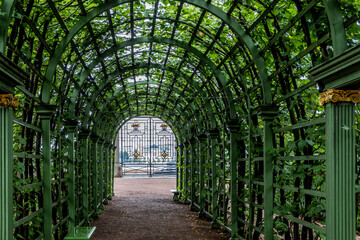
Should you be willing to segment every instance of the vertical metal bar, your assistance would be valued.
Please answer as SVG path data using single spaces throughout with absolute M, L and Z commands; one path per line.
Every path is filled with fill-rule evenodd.
M 253 134 L 252 130 L 253 126 L 252 125 L 252 121 L 251 117 L 252 113 L 251 109 L 249 109 L 248 116 L 248 147 L 247 152 L 248 150 L 248 160 L 249 158 L 248 165 L 248 196 L 249 202 L 248 206 L 249 210 L 248 209 L 249 214 L 248 223 L 249 223 L 248 238 L 251 239 L 252 237 L 253 230 L 254 214 L 254 207 L 252 203 L 253 187 L 253 182 L 252 178 L 253 172 L 252 166 L 253 162 L 253 157 L 252 146 Z M 248 106 L 251 106 L 250 101 L 248 98 Z
M 109 154 L 109 149 L 110 145 L 107 143 L 105 143 L 105 160 L 104 158 L 105 163 L 104 170 L 103 169 L 104 175 L 104 204 L 108 204 L 108 195 L 109 197 L 108 188 L 108 176 L 109 168 L 108 170 Z
M 99 167 L 100 165 L 99 174 L 99 185 L 100 183 L 99 192 L 99 207 L 100 209 L 104 209 L 103 200 L 104 202 L 104 140 L 101 140 L 100 145 L 100 149 L 99 153 L 100 155 L 99 160 L 100 162 Z
M 88 199 L 89 193 L 88 178 L 89 180 L 88 174 L 89 176 L 88 165 L 89 160 L 88 157 L 88 140 L 89 132 L 85 131 L 84 130 L 80 136 L 82 145 L 82 203 L 83 209 L 82 213 L 85 220 L 85 225 L 87 225 L 90 223 L 89 218 L 89 204 Z
M 47 116 L 41 115 L 40 119 L 41 119 L 42 132 L 43 164 L 43 193 L 44 223 L 44 235 L 46 240 L 52 239 L 52 211 L 51 188 L 51 164 L 50 141 L 50 115 Z
M 82 195 L 81 193 L 80 195 L 78 190 L 77 192 L 78 186 L 80 186 L 81 179 L 80 179 L 76 176 L 79 176 L 80 172 L 81 164 L 80 166 L 81 161 L 79 157 L 79 154 L 81 146 L 79 141 L 77 140 L 79 139 L 78 135 L 78 131 L 76 130 L 74 133 L 74 178 L 75 186 L 74 190 L 75 198 L 75 226 L 77 226 L 77 224 L 81 221 L 78 221 L 81 216 L 80 212 L 76 211 L 80 208 L 80 204 Z
M 206 137 L 205 135 L 199 137 L 199 156 L 198 154 L 199 162 L 199 206 L 200 208 L 199 213 L 199 217 L 201 218 L 205 216 L 204 210 L 205 200 L 205 193 L 204 189 L 205 185 L 205 170 L 204 172 L 205 152 L 204 154 Z
M 59 192 L 58 197 L 56 200 L 57 201 L 61 201 L 63 192 L 62 189 L 62 179 L 63 163 L 61 155 L 62 157 L 63 155 L 63 146 L 62 141 L 63 133 L 61 128 L 60 126 L 57 130 L 58 144 L 58 155 L 56 156 L 58 163 L 58 168 L 57 170 L 59 174 L 57 189 L 55 189 Z M 62 222 L 64 218 L 62 209 L 63 207 L 64 206 L 59 206 L 57 209 L 57 211 L 59 222 Z M 66 231 L 64 229 L 64 224 L 63 224 L 59 226 L 59 230 L 57 231 L 61 234 Z M 58 116 L 58 120 L 60 123 L 60 120 L 62 117 L 60 113 Z
M 89 215 L 93 210 L 93 206 L 92 202 L 93 196 L 93 188 L 92 175 L 93 171 L 92 166 L 92 141 L 89 134 L 88 141 L 88 209 Z
M 98 203 L 97 205 L 98 199 L 98 169 L 97 165 L 98 157 L 98 143 L 97 143 L 99 138 L 95 135 L 93 135 L 92 137 L 91 135 L 92 143 L 92 160 L 93 168 L 92 179 L 93 187 L 92 185 L 93 195 L 93 203 L 94 213 L 94 217 L 98 217 Z
M 113 168 L 115 168 L 115 159 L 119 158 L 114 156 L 117 154 L 112 150 L 117 149 L 118 152 L 118 149 L 114 146 L 116 145 L 110 144 L 109 147 L 109 158 L 108 165 L 109 163 L 108 172 L 108 200 L 111 200 L 112 198 L 112 194 L 113 188 L 112 190 L 113 180 Z M 118 160 L 117 162 L 119 162 Z
M 13 240 L 13 173 L 13 112 L 11 108 L 0 106 L 0 189 L 1 187 L 0 196 L 0 239 L 9 240 Z
M 112 165 L 113 159 L 119 172 L 118 173 L 118 177 L 122 176 L 122 169 L 123 167 L 120 160 L 120 155 L 122 159 L 123 157 L 123 149 L 119 149 L 121 136 L 122 128 L 121 129 L 119 133 L 118 131 L 118 133 L 115 140 L 115 145 L 111 145 L 110 148 L 111 159 L 109 163 L 110 163 L 110 174 L 109 179 L 111 180 L 110 182 L 110 186 L 113 186 L 111 185 L 112 181 L 112 169 L 115 168 L 115 165 Z M 110 198 L 111 196 L 112 190 L 110 190 Z
M 195 201 L 196 203 L 196 199 L 195 190 L 196 192 L 195 185 L 195 158 L 194 154 L 195 148 L 195 139 L 192 139 L 191 143 L 190 144 L 190 197 L 191 201 L 190 210 L 194 211 L 196 210 Z
M 178 185 L 179 189 L 177 190 L 183 191 L 184 187 L 184 182 L 183 184 L 184 180 L 183 176 L 184 172 L 183 170 L 184 168 L 184 147 L 182 141 L 181 142 L 179 148 L 180 149 L 179 156 L 180 160 L 179 169 L 179 175 L 178 173 L 179 181 L 179 187 Z
M 114 167 L 115 161 L 114 163 L 115 159 L 113 157 L 112 159 L 112 172 L 111 170 L 112 176 L 111 175 L 112 185 L 111 183 L 112 188 L 111 195 L 114 196 L 114 183 L 115 185 L 114 176 Z M 114 151 L 118 149 L 116 147 L 112 148 L 114 149 Z
M 211 163 L 210 144 L 210 140 L 209 136 L 207 136 L 206 141 L 206 166 L 205 173 L 209 174 L 208 175 L 206 185 L 207 185 L 206 194 L 206 199 L 208 204 L 204 205 L 207 207 L 205 210 L 206 211 L 210 213 L 211 213 L 211 175 Z M 206 133 L 207 135 L 209 134 L 207 133 Z
M 237 175 L 237 160 L 238 154 L 237 139 L 237 135 L 239 130 L 239 126 L 235 123 L 230 123 L 229 122 L 228 127 L 230 131 L 230 172 L 231 176 L 230 183 L 231 207 L 231 239 L 236 239 L 236 235 L 238 232 L 238 208 Z M 227 211 L 227 208 L 225 208 L 224 211 Z
M 273 120 L 277 113 L 278 108 L 273 106 L 262 106 L 260 110 L 260 115 L 262 116 L 264 128 L 264 143 L 263 147 L 264 157 L 264 229 L 264 236 L 266 240 L 273 240 L 273 230 L 274 224 L 273 207 L 274 202 L 273 199 L 273 167 L 274 169 L 273 162 L 273 155 L 271 150 L 273 149 L 273 137 L 272 124 Z
M 40 105 L 35 107 L 40 117 L 42 133 L 42 149 L 43 171 L 43 177 L 42 181 L 43 185 L 43 194 L 44 228 L 44 238 L 47 240 L 52 240 L 52 209 L 51 186 L 51 166 L 50 131 L 50 125 L 51 115 L 53 111 L 54 107 L 53 105 Z
M 123 137 L 124 133 L 124 129 L 122 127 L 121 130 L 121 138 L 120 136 L 119 141 L 121 141 L 121 149 L 120 147 L 121 155 L 121 164 L 125 163 L 124 162 L 124 157 L 125 153 L 123 144 L 124 136 Z
M 184 151 L 185 149 L 184 156 L 184 161 L 185 159 L 184 166 L 185 175 L 184 178 L 184 193 L 185 191 L 184 198 L 184 203 L 187 204 L 189 203 L 188 198 L 188 194 L 189 188 L 188 190 L 189 184 L 189 163 L 188 165 L 189 159 L 188 144 L 187 141 L 184 145 Z
M 76 200 L 75 191 L 75 137 L 75 133 L 77 125 L 77 122 L 73 121 L 69 121 L 65 126 L 67 133 L 69 142 L 68 153 L 68 192 L 69 190 L 68 197 L 68 203 L 69 219 L 69 223 L 70 235 L 74 235 L 75 234 L 76 220 L 76 213 L 75 198 Z
M 218 199 L 218 185 L 217 166 L 216 162 L 217 146 L 217 137 L 218 131 L 214 129 L 209 131 L 210 138 L 210 142 L 211 168 L 211 175 L 212 173 L 211 180 L 212 183 L 211 188 L 212 210 L 212 218 L 211 227 L 215 229 L 220 227 L 220 226 L 217 221 L 219 212 Z
M 152 126 L 152 118 L 150 118 L 149 125 L 150 125 L 149 129 L 150 145 L 150 178 L 152 175 L 152 146 L 151 148 L 152 144 L 152 130 L 151 132 L 152 128 L 151 130 Z

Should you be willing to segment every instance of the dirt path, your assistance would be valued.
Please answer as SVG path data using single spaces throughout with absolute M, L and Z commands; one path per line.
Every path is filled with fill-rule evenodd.
M 189 211 L 189 205 L 177 204 L 172 201 L 172 195 L 169 190 L 175 188 L 175 178 L 115 178 L 115 195 L 105 208 L 106 212 L 100 215 L 91 225 L 97 227 L 94 235 L 93 240 L 118 240 L 122 239 L 127 240 L 141 240 L 145 239 L 164 240 L 193 240 L 214 240 L 229 239 L 229 235 L 221 230 L 212 230 L 209 221 L 199 219 L 196 212 Z

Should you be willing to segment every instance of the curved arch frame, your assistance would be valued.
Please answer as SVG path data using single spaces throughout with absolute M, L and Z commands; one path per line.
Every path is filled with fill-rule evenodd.
M 76 96 L 80 90 L 80 88 L 84 82 L 86 78 L 91 72 L 96 65 L 100 63 L 103 59 L 112 54 L 118 51 L 119 49 L 137 44 L 144 43 L 163 43 L 179 47 L 187 50 L 192 53 L 196 56 L 209 67 L 211 68 L 217 79 L 219 84 L 222 88 L 227 99 L 227 103 L 229 107 L 229 113 L 231 118 L 234 119 L 236 115 L 233 106 L 233 97 L 226 83 L 226 79 L 222 72 L 218 70 L 215 64 L 207 57 L 198 50 L 182 42 L 172 39 L 163 38 L 157 37 L 140 37 L 135 39 L 134 39 L 123 42 L 109 49 L 104 52 L 98 57 L 89 65 L 87 70 L 86 70 L 81 74 L 80 79 L 79 88 L 75 89 L 75 90 L 71 98 L 72 100 L 76 99 Z
M 125 70 L 120 72 L 117 74 L 121 74 L 125 72 L 135 70 L 133 69 L 148 68 L 148 67 L 169 71 L 175 73 L 182 77 L 192 86 L 193 86 L 202 97 L 205 101 L 205 105 L 208 111 L 208 112 L 211 122 L 212 127 L 216 127 L 216 124 L 214 119 L 213 112 L 214 112 L 210 103 L 206 95 L 206 94 L 196 82 L 192 80 L 186 75 L 178 71 L 174 68 L 171 68 L 163 65 L 150 63 L 152 64 L 143 63 L 145 64 L 143 64 L 135 65 L 128 68 L 122 69 Z M 90 111 L 92 109 L 90 109 L 99 93 L 104 90 L 104 89 L 108 84 L 111 80 L 110 78 L 106 80 L 108 81 L 102 83 L 97 92 L 93 95 L 85 112 L 86 116 Z M 73 102 L 71 107 L 70 108 L 70 112 L 74 112 L 75 108 L 75 102 Z M 157 82 L 153 83 L 156 84 L 160 84 Z

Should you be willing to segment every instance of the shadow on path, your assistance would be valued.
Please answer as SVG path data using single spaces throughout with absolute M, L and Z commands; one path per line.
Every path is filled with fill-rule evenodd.
M 92 240 L 114 240 L 118 239 L 135 240 L 145 239 L 164 240 L 186 240 L 190 239 L 209 240 L 215 240 L 229 239 L 229 234 L 220 230 L 212 230 L 209 221 L 199 219 L 196 212 L 190 212 L 189 205 L 177 204 L 172 201 L 172 195 L 169 189 L 175 189 L 175 178 L 115 178 L 115 195 L 108 205 L 105 206 L 105 213 L 101 214 L 98 219 L 92 222 L 92 226 L 96 226 L 97 228 L 93 236 Z

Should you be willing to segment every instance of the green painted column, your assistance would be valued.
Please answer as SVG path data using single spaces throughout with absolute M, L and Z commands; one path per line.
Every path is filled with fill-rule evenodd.
M 14 1 L 11 0 L 7 1 L 3 1 L 0 5 L 0 86 L 0 189 L 0 239 L 8 240 L 13 238 L 13 164 L 14 160 L 13 153 L 13 122 L 14 114 L 13 109 L 18 107 L 19 103 L 13 94 L 16 86 L 24 85 L 23 83 L 28 77 L 26 73 L 10 60 L 5 57 L 1 52 L 4 52 L 6 43 L 7 31 L 11 16 Z
M 229 239 L 236 239 L 236 235 L 238 232 L 238 203 L 237 180 L 237 164 L 238 158 L 237 160 L 238 154 L 237 139 L 239 128 L 239 126 L 237 122 L 228 122 L 227 127 L 230 131 L 230 172 L 231 176 L 230 181 L 230 186 L 231 208 L 231 238 Z
M 108 194 L 107 199 L 110 200 L 111 200 L 112 194 L 112 186 L 111 188 L 112 182 L 112 169 L 113 153 L 113 146 L 111 143 L 109 146 L 109 152 L 108 169 L 108 174 L 107 178 L 108 184 Z
M 42 170 L 43 170 L 42 174 L 43 192 L 43 201 L 44 223 L 44 239 L 48 240 L 52 240 L 52 203 L 51 180 L 52 182 L 51 173 L 51 165 L 52 167 L 51 158 L 51 148 L 50 146 L 51 142 L 50 133 L 51 115 L 55 109 L 55 105 L 39 105 L 35 106 L 36 110 L 40 117 L 41 126 L 42 132 L 42 154 L 43 166 Z
M 181 144 L 179 146 L 179 165 L 178 180 L 179 184 L 178 185 L 178 189 L 180 192 L 183 191 L 184 185 L 183 181 L 184 181 L 183 175 L 184 173 L 183 168 L 184 170 L 184 147 L 182 141 Z
M 14 162 L 13 153 L 13 111 L 12 107 L 17 107 L 18 103 L 12 94 L 0 94 L 0 185 L 1 189 L 0 196 L 0 239 L 9 240 L 13 240 L 13 160 Z
M 93 193 L 92 170 L 92 152 L 93 152 L 92 148 L 93 148 L 92 144 L 91 135 L 91 130 L 88 139 L 88 177 L 88 201 L 89 217 L 93 210 L 94 210 L 92 202 L 93 197 Z
M 114 176 L 115 162 L 115 156 L 114 152 L 119 150 L 117 149 L 116 145 L 113 145 L 112 161 L 111 168 L 111 189 L 112 187 L 111 192 L 111 196 L 114 196 L 114 184 L 115 184 L 114 180 Z
M 199 156 L 198 154 L 199 160 L 199 172 L 198 176 L 199 180 L 199 207 L 200 207 L 198 215 L 201 218 L 205 217 L 204 206 L 205 208 L 205 189 L 204 191 L 205 185 L 205 165 L 204 167 L 206 154 L 204 152 L 206 148 L 206 142 L 207 138 L 206 135 L 201 135 L 198 137 L 199 143 Z
M 108 193 L 109 179 L 108 177 L 109 173 L 109 151 L 110 145 L 107 141 L 104 146 L 106 146 L 105 147 L 104 170 L 104 204 L 108 204 L 108 200 L 109 192 Z
M 278 107 L 274 106 L 260 106 L 260 114 L 263 120 L 264 129 L 264 143 L 263 147 L 264 157 L 264 229 L 264 236 L 266 240 L 273 240 L 273 235 L 274 219 L 273 212 L 274 199 L 273 192 L 273 156 L 272 152 L 273 148 L 273 134 L 272 125 L 271 125 L 273 121 L 275 116 L 277 115 Z
M 99 213 L 98 212 L 98 143 L 99 137 L 95 134 L 91 134 L 92 150 L 92 180 L 93 186 L 92 184 L 93 196 L 92 203 L 94 211 L 93 215 L 94 217 L 98 217 Z
M 220 226 L 217 221 L 218 220 L 219 212 L 219 208 L 217 199 L 218 197 L 218 189 L 217 184 L 218 180 L 217 171 L 216 161 L 217 147 L 217 137 L 219 133 L 217 129 L 213 129 L 208 131 L 208 134 L 210 138 L 210 149 L 211 169 L 211 180 L 212 184 L 211 186 L 212 192 L 211 190 L 212 208 L 212 218 L 211 227 L 215 229 L 220 227 Z
M 89 180 L 89 158 L 88 154 L 89 144 L 89 139 L 90 131 L 85 129 L 83 129 L 79 136 L 82 146 L 81 150 L 82 152 L 82 204 L 83 208 L 82 213 L 85 220 L 85 225 L 89 225 L 90 224 L 89 213 L 89 184 L 88 186 Z
M 113 144 L 109 143 L 108 152 L 108 163 L 107 170 L 108 168 L 107 179 L 108 184 L 107 187 L 107 199 L 110 200 L 112 199 L 112 186 L 111 188 L 112 182 L 112 170 L 113 152 Z
M 185 143 L 184 144 L 184 168 L 185 172 L 184 177 L 184 203 L 187 204 L 189 203 L 188 197 L 189 198 L 188 194 L 189 190 L 189 145 L 191 145 L 187 142 Z
M 191 211 L 196 211 L 196 205 L 195 207 L 196 197 L 196 191 L 195 186 L 196 188 L 195 181 L 195 148 L 196 140 L 194 139 L 193 138 L 190 142 L 190 199 L 191 203 L 190 208 Z
M 69 220 L 69 224 L 70 234 L 73 235 L 75 234 L 76 220 L 76 204 L 75 206 L 76 199 L 75 188 L 76 190 L 75 167 L 75 135 L 77 130 L 78 122 L 74 120 L 69 120 L 64 124 L 66 132 L 68 136 L 69 143 L 68 152 L 68 182 L 67 180 L 68 186 L 68 202 Z
M 113 195 L 113 171 L 114 165 L 113 167 L 114 155 L 114 145 L 112 144 L 110 144 L 109 151 L 109 170 L 108 181 L 109 183 L 108 188 L 109 186 L 108 192 L 109 190 L 108 200 L 111 200 Z
M 341 13 L 339 16 L 339 10 L 338 2 L 329 0 L 324 3 L 328 14 L 335 13 L 329 21 L 335 24 L 331 30 L 337 36 L 332 36 L 334 48 L 338 46 L 335 50 L 335 57 L 309 71 L 310 77 L 314 82 L 318 83 L 319 89 L 326 92 L 320 93 L 319 105 L 325 105 L 326 123 L 326 133 L 325 137 L 326 145 L 326 226 L 327 240 L 339 239 L 344 240 L 355 239 L 356 219 L 355 212 L 356 206 L 355 200 L 356 154 L 355 131 L 353 127 L 355 123 L 354 114 L 355 114 L 354 105 L 360 103 L 360 94 L 359 90 L 360 82 L 360 63 L 359 58 L 360 50 L 360 46 L 354 47 L 343 52 L 346 48 L 346 43 L 342 24 Z M 340 28 L 340 32 L 335 30 Z
M 99 153 L 100 154 L 99 159 L 99 179 L 98 177 L 100 187 L 99 188 L 99 207 L 102 211 L 104 208 L 104 204 L 103 206 L 104 200 L 104 146 L 105 142 L 102 138 L 99 142 L 100 146 Z
M 326 118 L 326 191 L 327 202 L 326 209 L 327 213 L 326 218 L 326 227 L 327 239 L 331 239 L 352 240 L 356 238 L 356 222 L 355 183 L 356 176 L 355 172 L 356 168 L 356 149 L 354 125 L 355 123 L 355 115 L 354 102 L 358 103 L 360 99 L 360 95 L 358 90 L 347 90 L 347 91 L 331 89 L 321 94 L 320 101 L 325 106 Z
M 180 147 L 178 143 L 177 142 L 176 150 L 177 154 L 176 165 L 176 190 L 179 190 L 180 188 L 180 183 L 179 185 L 180 177 L 180 167 L 181 169 L 180 163 L 181 155 L 180 151 Z

